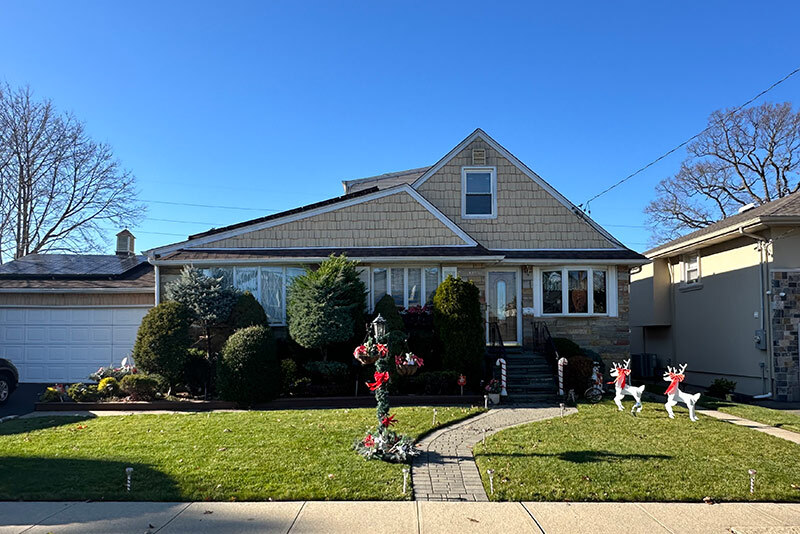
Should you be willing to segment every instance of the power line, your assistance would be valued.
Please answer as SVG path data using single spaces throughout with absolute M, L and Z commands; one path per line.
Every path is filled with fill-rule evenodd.
M 620 180 L 578 206 L 586 211 L 590 203 L 598 198 L 614 189 L 642 172 L 685 146 L 692 141 L 705 133 L 713 127 L 709 126 L 678 145 L 644 166 Z M 733 110 L 731 114 L 735 113 L 750 104 L 799 72 L 800 72 L 800 66 L 782 78 L 744 103 Z
M 212 208 L 236 210 L 249 211 L 256 211 L 263 212 L 267 211 L 272 212 L 278 212 L 282 210 L 263 208 L 254 208 L 214 205 L 187 203 L 142 199 L 143 202 L 170 205 L 186 206 L 193 207 Z

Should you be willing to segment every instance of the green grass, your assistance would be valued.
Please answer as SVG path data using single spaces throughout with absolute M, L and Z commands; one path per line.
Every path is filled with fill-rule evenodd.
M 796 432 L 800 432 L 800 415 L 782 410 L 777 410 L 753 405 L 741 404 L 727 401 L 707 399 L 702 399 L 703 407 L 717 410 L 721 412 L 758 422 L 764 424 Z
M 154 501 L 223 500 L 393 500 L 410 498 L 402 493 L 402 465 L 365 460 L 351 449 L 352 442 L 374 425 L 374 409 L 284 411 L 118 416 L 93 418 L 51 417 L 15 420 L 0 424 L 0 500 L 150 500 Z M 392 411 L 398 418 L 397 431 L 417 437 L 432 429 L 432 407 L 401 407 Z M 461 419 L 481 410 L 458 407 L 438 407 L 437 427 Z M 132 492 L 125 492 L 125 467 L 134 467 Z
M 692 424 L 685 409 L 675 408 L 676 420 L 669 420 L 662 404 L 647 402 L 637 418 L 626 412 L 618 412 L 611 401 L 595 405 L 580 405 L 578 414 L 508 429 L 488 438 L 485 445 L 478 444 L 475 449 L 478 465 L 488 491 L 487 469 L 495 469 L 495 500 L 572 501 L 679 501 L 698 502 L 707 496 L 719 501 L 800 501 L 800 491 L 791 485 L 800 485 L 800 446 L 753 430 L 702 416 Z M 757 469 L 756 493 L 750 496 L 748 469 Z

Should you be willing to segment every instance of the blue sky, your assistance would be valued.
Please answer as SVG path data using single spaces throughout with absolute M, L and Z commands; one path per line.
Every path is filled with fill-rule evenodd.
M 139 250 L 175 241 L 189 234 L 342 194 L 340 179 L 350 179 L 432 164 L 479 126 L 577 204 L 704 128 L 710 111 L 739 105 L 800 65 L 800 43 L 780 22 L 800 20 L 800 3 L 688 2 L 362 2 L 37 2 L 6 0 L 0 5 L 0 79 L 15 85 L 26 84 L 84 120 L 94 137 L 112 144 L 119 159 L 138 176 L 141 198 L 148 201 L 148 218 L 135 231 Z M 642 211 L 659 180 L 676 171 L 684 155 L 681 151 L 591 205 L 591 216 L 635 250 L 647 249 L 648 236 Z M 799 75 L 765 97 L 773 101 L 798 101 Z M 253 211 L 168 205 L 152 201 L 238 206 Z

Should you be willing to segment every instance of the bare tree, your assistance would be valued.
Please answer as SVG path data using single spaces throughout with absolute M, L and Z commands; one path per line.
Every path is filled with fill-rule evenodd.
M 97 251 L 105 244 L 108 231 L 135 224 L 144 214 L 144 207 L 137 201 L 134 176 L 120 165 L 109 144 L 94 142 L 87 133 L 83 124 L 69 113 L 58 113 L 50 100 L 36 100 L 28 87 L 13 89 L 7 85 L 0 88 L 0 210 L 0 259 L 42 252 L 78 252 Z
M 794 113 L 790 103 L 777 104 L 765 103 L 759 106 L 738 110 L 715 111 L 709 118 L 708 127 L 700 136 L 687 146 L 688 157 L 682 164 L 677 174 L 661 181 L 656 188 L 656 198 L 645 208 L 653 242 L 660 243 L 669 240 L 689 231 L 701 228 L 736 213 L 738 209 L 750 203 L 760 205 L 800 190 L 800 112 Z

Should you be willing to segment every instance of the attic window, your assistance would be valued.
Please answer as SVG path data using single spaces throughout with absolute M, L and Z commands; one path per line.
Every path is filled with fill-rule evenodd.
M 497 201 L 496 196 L 497 188 L 495 167 L 462 167 L 462 218 L 497 218 Z

